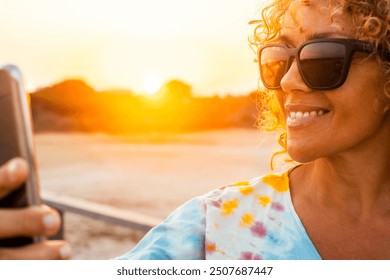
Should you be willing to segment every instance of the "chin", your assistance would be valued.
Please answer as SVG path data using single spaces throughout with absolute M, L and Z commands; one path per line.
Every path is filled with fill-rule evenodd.
M 316 151 L 311 151 L 311 149 L 307 147 L 300 147 L 288 146 L 287 148 L 287 152 L 290 157 L 295 161 L 301 163 L 307 163 L 313 161 L 318 158 L 318 155 L 314 152 Z

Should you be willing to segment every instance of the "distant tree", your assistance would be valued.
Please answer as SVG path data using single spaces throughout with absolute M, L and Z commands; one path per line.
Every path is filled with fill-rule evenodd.
M 148 98 L 135 94 L 129 90 L 112 90 L 97 92 L 89 85 L 81 80 L 67 80 L 39 90 L 31 94 L 31 104 L 35 131 L 74 131 L 93 132 L 97 131 L 116 134 L 121 133 L 128 133 L 144 131 L 183 131 L 226 128 L 231 127 L 253 127 L 260 109 L 264 96 L 255 91 L 251 92 L 248 96 L 236 96 L 230 95 L 223 97 L 214 96 L 206 97 L 193 97 L 192 92 L 192 86 L 182 81 L 176 79 L 168 81 L 164 84 L 158 94 L 160 98 Z
M 188 84 L 182 81 L 174 79 L 167 82 L 163 85 L 158 93 L 162 98 L 171 101 L 188 101 L 192 96 L 192 87 Z

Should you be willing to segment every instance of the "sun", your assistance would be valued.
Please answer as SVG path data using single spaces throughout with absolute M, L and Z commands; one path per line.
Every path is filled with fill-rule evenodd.
M 156 94 L 159 89 L 161 88 L 162 84 L 160 76 L 156 73 L 152 72 L 146 74 L 143 80 L 143 86 L 144 94 L 151 96 L 152 95 Z

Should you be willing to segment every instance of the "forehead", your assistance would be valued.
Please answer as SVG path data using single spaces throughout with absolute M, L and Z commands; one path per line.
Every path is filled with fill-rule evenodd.
M 351 18 L 349 15 L 338 11 L 333 4 L 331 6 L 329 0 L 292 0 L 288 10 L 287 11 L 284 16 L 281 34 L 284 37 L 297 44 L 299 44 L 315 36 L 315 34 L 328 34 L 327 37 L 354 37 L 354 30 Z

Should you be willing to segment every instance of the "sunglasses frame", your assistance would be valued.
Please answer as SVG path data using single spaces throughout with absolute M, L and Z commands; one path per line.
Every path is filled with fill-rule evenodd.
M 257 55 L 261 79 L 264 86 L 269 89 L 275 90 L 281 88 L 281 85 L 273 87 L 267 85 L 263 76 L 261 68 L 261 54 L 264 49 L 275 46 L 282 48 L 286 51 L 287 57 L 287 61 L 283 77 L 287 73 L 293 63 L 293 59 L 297 60 L 298 69 L 303 81 L 309 88 L 317 90 L 328 90 L 337 88 L 343 85 L 348 75 L 349 70 L 351 63 L 353 55 L 356 51 L 359 51 L 367 53 L 376 53 L 377 51 L 373 44 L 369 42 L 346 38 L 324 38 L 322 39 L 315 39 L 306 41 L 296 48 L 290 48 L 286 45 L 281 43 L 275 43 L 267 44 L 259 48 Z M 304 75 L 301 66 L 300 54 L 304 47 L 315 43 L 335 43 L 344 45 L 346 49 L 345 55 L 345 59 L 343 71 L 340 80 L 336 84 L 329 86 L 315 86 L 311 85 Z M 387 52 L 385 55 L 389 54 Z

